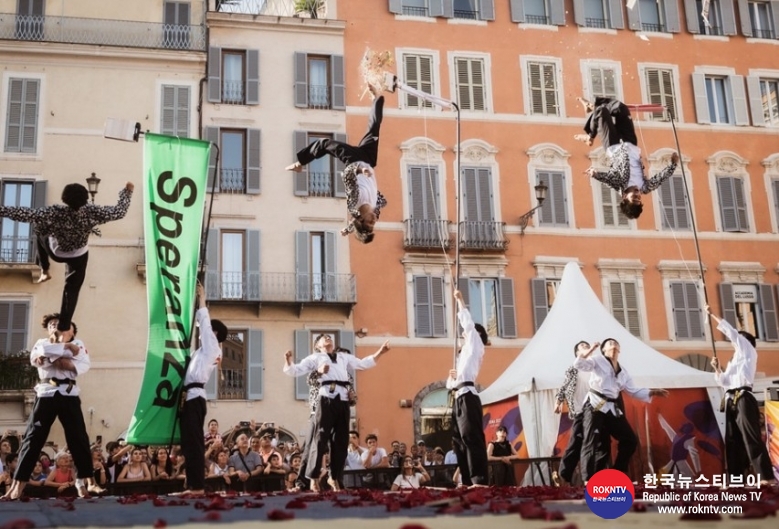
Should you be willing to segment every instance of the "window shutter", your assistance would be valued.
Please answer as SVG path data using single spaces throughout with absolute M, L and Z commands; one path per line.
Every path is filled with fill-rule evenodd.
M 627 7 L 627 12 L 628 24 L 630 29 L 636 31 L 642 30 L 641 20 L 640 13 L 640 0 L 635 0 L 633 3 L 632 8 L 628 2 Z
M 388 7 L 390 12 L 396 14 L 402 14 L 402 0 L 389 0 L 389 7 Z
M 339 330 L 337 337 L 337 342 L 338 346 L 349 350 L 352 355 L 356 357 L 355 334 L 353 331 L 343 330 Z M 352 368 L 347 368 L 347 372 L 351 377 L 353 381 L 353 390 L 357 392 L 357 376 L 355 370 Z
M 537 174 L 537 183 L 546 185 L 548 189 L 547 194 L 547 198 L 539 209 L 538 212 L 539 225 L 548 225 L 554 223 L 554 209 L 552 197 L 553 190 L 551 174 L 552 173 L 539 171 Z
M 543 87 L 541 77 L 541 65 L 538 63 L 528 63 L 528 71 L 529 81 L 531 114 L 544 114 L 543 93 L 542 94 Z
M 625 326 L 630 333 L 637 337 L 641 338 L 641 333 L 639 311 L 637 287 L 636 283 L 631 282 L 623 283 L 624 293 L 624 302 L 626 318 L 626 324 Z
M 772 26 L 774 38 L 779 38 L 779 0 L 770 0 L 770 11 L 772 16 L 773 28 Z
M 251 329 L 247 332 L 248 340 L 246 345 L 247 355 L 247 396 L 248 400 L 259 400 L 263 399 L 264 382 L 264 354 L 263 331 L 258 329 Z
M 423 55 L 417 57 L 419 62 L 419 85 L 418 89 L 426 93 L 433 94 L 433 60 L 431 56 Z M 432 103 L 428 101 L 425 101 L 421 104 L 428 108 L 432 108 Z
M 673 118 L 678 121 L 678 115 L 676 111 L 676 103 L 674 89 L 673 75 L 671 70 L 660 70 L 660 81 L 662 97 L 662 103 L 666 106 L 669 113 Z M 663 111 L 658 113 L 653 113 L 653 116 L 660 119 L 666 119 Z
M 221 370 L 221 366 L 217 365 L 212 371 L 207 382 L 206 383 L 204 389 L 206 393 L 206 399 L 212 401 L 217 400 L 218 396 L 218 387 L 217 380 L 220 375 Z
M 25 79 L 9 79 L 9 98 L 7 115 L 5 152 L 21 152 L 22 120 L 24 89 Z
M 46 203 L 47 181 L 44 180 L 34 181 L 34 191 L 33 200 L 32 204 L 33 208 L 40 208 L 45 207 Z
M 604 184 L 601 184 L 601 193 L 603 217 L 604 226 L 611 227 L 616 226 L 616 215 L 613 194 L 611 188 Z
M 432 326 L 432 307 L 430 289 L 430 276 L 414 276 L 414 292 L 415 314 L 415 337 L 433 337 Z
M 479 14 L 480 20 L 489 21 L 495 20 L 495 13 L 494 0 L 480 0 L 479 5 Z
M 294 330 L 295 357 L 295 363 L 298 363 L 308 356 L 312 353 L 310 332 L 307 330 Z M 294 389 L 295 387 L 295 399 L 298 400 L 308 401 L 309 395 L 309 388 L 306 375 L 295 377 Z
M 473 92 L 472 109 L 475 110 L 486 110 L 485 90 L 484 65 L 482 59 L 470 59 L 471 75 L 471 83 Z
M 259 194 L 261 189 L 261 131 L 258 129 L 247 129 L 246 170 L 247 177 L 246 180 L 246 194 Z
M 409 215 L 412 220 L 426 220 L 425 209 L 425 192 L 423 176 L 423 167 L 408 167 L 409 199 Z
M 443 277 L 435 276 L 430 276 L 430 280 L 432 327 L 432 337 L 447 337 L 446 324 L 446 306 L 445 302 L 446 294 L 446 286 Z
M 419 55 L 404 55 L 405 77 L 406 83 L 413 88 L 420 89 Z M 416 107 L 420 106 L 420 102 L 417 97 L 406 93 L 406 107 Z
M 439 0 L 442 1 L 442 16 L 446 18 L 454 18 L 454 0 Z M 434 2 L 434 0 L 430 0 L 431 2 L 431 13 L 432 11 L 432 5 Z
M 624 20 L 622 7 L 625 0 L 609 0 L 609 10 L 611 17 L 611 27 L 614 29 L 624 29 Z
M 744 77 L 740 75 L 728 75 L 733 100 L 733 104 L 735 112 L 735 121 L 736 125 L 743 125 L 748 126 L 750 123 L 745 90 L 744 85 Z
M 455 59 L 456 73 L 457 77 L 458 101 L 461 110 L 473 110 L 470 88 L 469 61 L 466 59 Z
M 760 78 L 756 76 L 748 76 L 746 79 L 747 89 L 753 126 L 766 126 L 763 100 L 760 85 Z
M 247 230 L 247 258 L 246 268 L 247 272 L 246 289 L 246 299 L 249 301 L 261 301 L 260 262 L 260 230 Z
M 574 19 L 575 23 L 579 26 L 586 26 L 586 16 L 584 4 L 584 0 L 573 0 L 574 12 Z
M 500 337 L 504 338 L 517 338 L 517 329 L 515 309 L 515 299 L 512 278 L 499 278 L 498 282 L 499 288 L 500 307 L 498 312 Z
M 737 316 L 733 291 L 733 287 L 732 283 L 724 283 L 724 282 L 719 285 L 722 316 L 728 323 L 735 328 L 737 328 Z
M 429 8 L 429 16 L 434 17 L 445 16 L 449 18 L 453 17 L 453 7 L 452 0 L 449 1 L 449 9 L 448 14 L 445 13 L 445 9 L 444 2 L 447 0 L 428 0 Z
M 684 5 L 686 22 L 686 26 L 689 33 L 696 34 L 700 34 L 699 19 L 699 13 L 696 0 L 684 0 Z
M 206 256 L 206 282 L 205 287 L 207 300 L 216 300 L 220 299 L 220 277 L 219 268 L 220 262 L 219 258 L 220 254 L 219 247 L 219 229 L 208 229 Z
M 458 290 L 462 293 L 463 298 L 463 302 L 466 308 L 469 308 L 470 288 L 470 279 L 466 277 L 459 277 L 457 282 L 458 286 Z
M 209 102 L 217 103 L 221 103 L 221 57 L 221 47 L 210 47 L 208 54 L 208 85 L 207 89 Z
M 673 186 L 673 202 L 676 216 L 676 229 L 687 230 L 691 228 L 691 224 L 687 204 L 687 199 L 684 181 L 684 177 L 680 175 L 681 176 L 673 176 L 670 180 Z
M 477 171 L 477 180 L 479 200 L 479 216 L 478 220 L 484 222 L 491 222 L 495 221 L 493 205 L 493 197 L 492 188 L 491 169 L 479 168 Z
M 259 50 L 253 49 L 248 49 L 246 52 L 246 63 L 245 67 L 246 75 L 246 105 L 258 105 L 260 101 L 260 95 L 259 91 L 260 81 L 260 67 Z
M 162 87 L 162 98 L 161 121 L 160 133 L 164 135 L 176 135 L 176 128 L 175 124 L 176 112 L 176 87 L 172 86 L 164 85 Z M 170 5 L 166 3 L 166 7 Z
M 663 229 L 677 229 L 677 221 L 675 216 L 674 197 L 674 191 L 673 180 L 677 177 L 671 177 L 663 183 L 659 189 L 662 215 L 662 225 Z
M 720 209 L 723 231 L 728 232 L 734 232 L 739 230 L 734 192 L 734 187 L 733 178 L 729 177 L 717 177 L 717 183 L 719 194 Z
M 564 0 L 549 0 L 551 16 L 550 19 L 552 25 L 556 25 L 565 26 L 565 11 Z
M 705 124 L 710 124 L 711 120 L 709 112 L 707 92 L 705 82 L 705 75 L 700 73 L 693 73 L 692 76 L 693 86 L 695 97 L 695 102 L 696 114 L 698 123 Z
M 724 35 L 737 35 L 737 32 L 735 20 L 735 12 L 733 0 L 712 0 L 719 4 L 720 8 L 720 12 L 722 20 L 723 32 Z
M 310 301 L 311 297 L 310 262 L 309 256 L 310 252 L 309 239 L 309 233 L 306 231 L 297 231 L 295 235 L 296 247 L 296 301 Z
M 741 28 L 742 34 L 746 37 L 753 37 L 751 19 L 749 11 L 749 4 L 748 0 L 738 0 L 739 15 L 741 23 Z M 724 0 L 725 3 L 731 0 Z
M 550 178 L 551 183 L 550 190 L 552 192 L 553 214 L 554 217 L 553 224 L 568 226 L 567 211 L 567 201 L 564 177 L 564 174 L 560 173 L 551 173 Z
M 344 57 L 341 55 L 331 55 L 332 81 L 332 95 L 331 108 L 335 110 L 345 110 L 345 90 L 344 67 Z
M 762 313 L 764 336 L 765 341 L 774 342 L 779 341 L 779 328 L 777 325 L 777 314 L 772 285 L 760 284 L 759 286 L 760 302 L 760 306 Z
M 687 311 L 684 283 L 670 283 L 672 305 L 672 309 L 675 325 L 676 339 L 690 339 L 690 332 Z
M 333 302 L 338 300 L 337 265 L 337 234 L 333 231 L 324 231 L 325 247 L 325 267 L 324 296 L 325 300 Z
M 333 175 L 335 186 L 335 196 L 343 198 L 346 197 L 346 192 L 343 177 L 343 172 L 346 166 L 339 159 L 335 159 L 334 163 L 335 165 L 335 174 Z M 334 140 L 345 143 L 347 140 L 347 135 L 342 133 L 334 133 Z
M 690 325 L 690 337 L 694 339 L 701 339 L 705 337 L 702 319 L 703 313 L 700 303 L 697 284 L 694 282 L 685 282 L 684 286 L 686 293 L 686 303 Z
M 479 215 L 478 185 L 477 182 L 477 169 L 473 168 L 462 168 L 463 190 L 464 195 L 463 200 L 465 208 L 464 219 L 467 223 L 480 220 Z
M 779 180 L 774 179 L 771 184 L 773 189 L 774 197 L 773 195 L 774 201 L 774 206 L 776 214 L 777 230 L 779 230 Z
M 39 97 L 39 89 L 40 81 L 36 79 L 25 79 L 24 95 L 21 146 L 21 152 L 28 153 L 36 153 L 37 135 Z
M 308 105 L 308 83 L 307 79 L 308 75 L 308 65 L 307 56 L 305 53 L 295 52 L 294 57 L 294 98 L 295 106 L 299 108 L 306 108 Z
M 524 0 L 510 0 L 511 18 L 512 22 L 519 23 L 525 22 Z
M 6 355 L 15 354 L 23 350 L 27 349 L 27 326 L 28 302 L 4 301 L 0 303 L 0 353 L 5 353 Z
M 219 192 L 219 187 L 218 185 L 219 179 L 218 169 L 216 165 L 217 161 L 217 149 L 210 148 L 210 152 L 208 172 L 207 183 L 208 192 Z M 210 142 L 218 147 L 220 135 L 218 127 L 205 127 L 203 135 L 203 139 Z
M 612 314 L 617 321 L 624 327 L 627 328 L 627 323 L 625 302 L 623 288 L 623 283 L 617 282 L 610 282 L 609 285 Z
M 181 137 L 190 137 L 190 88 L 186 86 L 178 86 L 176 89 L 176 104 L 175 129 L 175 135 Z
M 739 231 L 744 232 L 749 232 L 749 226 L 746 201 L 744 190 L 744 180 L 740 178 L 733 178 L 734 191 L 734 195 Z
M 663 0 L 662 5 L 665 15 L 665 31 L 672 33 L 680 33 L 680 18 L 679 9 L 677 3 L 678 0 Z
M 549 312 L 546 279 L 542 278 L 531 278 L 531 291 L 534 319 L 534 331 L 537 332 L 540 328 L 548 313 Z
M 304 166 L 301 172 L 294 173 L 294 196 L 309 196 L 309 178 L 307 166 Z M 308 133 L 306 131 L 294 131 L 294 143 L 295 159 L 297 160 L 297 153 L 309 145 Z

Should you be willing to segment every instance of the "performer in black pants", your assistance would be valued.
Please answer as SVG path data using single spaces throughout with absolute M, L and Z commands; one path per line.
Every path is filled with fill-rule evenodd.
M 595 344 L 586 352 L 577 356 L 573 366 L 580 371 L 591 372 L 588 395 L 584 408 L 583 424 L 584 428 L 584 438 L 581 457 L 583 465 L 582 477 L 586 483 L 596 472 L 607 467 L 609 452 L 601 444 L 610 442 L 610 436 L 618 440 L 617 455 L 613 465 L 615 469 L 627 474 L 630 459 L 637 447 L 639 441 L 626 418 L 619 401 L 620 392 L 624 390 L 633 397 L 649 403 L 653 396 L 667 396 L 668 392 L 663 389 L 637 388 L 628 373 L 618 362 L 620 351 L 619 343 L 614 338 L 607 338 L 600 347 L 603 354 L 592 354 L 599 344 Z
M 312 490 L 317 490 L 314 483 L 320 478 L 323 454 L 330 452 L 330 477 L 327 482 L 334 490 L 341 490 L 343 486 L 342 480 L 348 447 L 349 415 L 349 369 L 363 370 L 375 367 L 377 359 L 390 348 L 386 341 L 377 352 L 363 359 L 358 359 L 353 355 L 342 352 L 334 352 L 333 340 L 329 334 L 320 334 L 315 341 L 315 347 L 320 353 L 311 354 L 296 364 L 292 364 L 293 352 L 288 350 L 285 354 L 284 374 L 295 377 L 318 371 L 322 374 L 320 381 L 319 400 L 315 416 L 316 431 L 308 452 L 307 468 L 305 474 L 311 482 Z
M 738 331 L 728 322 L 711 313 L 708 304 L 704 309 L 718 324 L 717 329 L 723 333 L 733 345 L 735 350 L 734 355 L 723 372 L 717 358 L 713 357 L 710 363 L 715 370 L 715 381 L 725 389 L 725 402 L 726 428 L 725 441 L 727 470 L 730 475 L 745 475 L 752 466 L 752 472 L 758 473 L 761 486 L 776 483 L 769 455 L 761 435 L 759 406 L 752 392 L 757 362 L 756 340 L 754 336 L 745 331 Z
M 77 471 L 76 487 L 80 497 L 87 497 L 89 492 L 99 493 L 103 491 L 94 482 L 92 461 L 88 436 L 81 408 L 80 390 L 75 379 L 90 369 L 90 359 L 84 344 L 76 339 L 77 327 L 72 321 L 68 330 L 61 332 L 62 343 L 53 343 L 47 338 L 38 340 L 31 351 L 30 358 L 31 364 L 38 368 L 40 383 L 35 386 L 36 397 L 20 449 L 19 460 L 12 485 L 3 498 L 16 499 L 20 498 L 43 448 L 55 419 L 59 419 L 64 431 L 67 445 L 73 458 Z M 59 322 L 59 315 L 55 313 L 44 316 L 42 324 L 48 333 L 56 332 Z
M 210 318 L 205 302 L 205 292 L 202 284 L 198 283 L 196 288 L 199 306 L 196 316 L 200 331 L 200 347 L 191 356 L 183 383 L 184 385 L 185 398 L 180 420 L 181 446 L 184 457 L 188 492 L 192 494 L 204 494 L 205 474 L 205 456 L 204 425 L 206 410 L 206 398 L 205 385 L 221 359 L 223 342 L 227 339 L 228 329 L 220 320 Z
M 455 369 L 450 370 L 446 388 L 454 392 L 453 419 L 453 445 L 461 475 L 463 486 L 487 485 L 488 471 L 487 449 L 484 434 L 482 405 L 475 387 L 475 381 L 482 363 L 485 351 L 485 346 L 490 344 L 486 330 L 481 324 L 475 324 L 463 300 L 462 293 L 455 289 L 454 294 L 458 307 L 458 317 L 460 325 L 463 329 L 463 345 L 458 356 Z
M 123 218 L 128 210 L 134 186 L 128 182 L 120 192 L 119 200 L 116 206 L 99 206 L 88 203 L 88 191 L 82 184 L 67 184 L 62 193 L 63 205 L 55 205 L 37 209 L 0 206 L 0 216 L 20 222 L 34 223 L 37 237 L 37 261 L 42 270 L 38 283 L 51 279 L 49 271 L 50 259 L 66 264 L 66 275 L 59 317 L 58 332 L 69 330 L 71 319 L 75 311 L 81 286 L 85 278 L 88 256 L 88 239 L 91 233 L 100 235 L 97 225 Z
M 384 98 L 376 87 L 370 87 L 374 100 L 366 133 L 356 147 L 333 139 L 325 138 L 315 141 L 297 153 L 298 161 L 286 168 L 287 170 L 299 172 L 309 163 L 326 155 L 335 157 L 346 165 L 343 174 L 343 178 L 347 201 L 347 208 L 351 218 L 347 226 L 341 232 L 343 236 L 356 230 L 355 234 L 362 243 L 370 243 L 373 239 L 373 229 L 382 209 L 387 203 L 385 198 L 378 190 L 377 181 L 374 171 L 377 163 L 379 135 L 383 114 Z

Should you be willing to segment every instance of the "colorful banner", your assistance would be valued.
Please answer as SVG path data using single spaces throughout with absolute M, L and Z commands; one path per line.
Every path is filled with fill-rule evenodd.
M 774 471 L 774 476 L 779 480 L 779 401 L 765 401 L 765 418 L 767 442 L 770 458 Z M 762 478 L 766 480 L 771 478 Z
M 134 444 L 167 444 L 180 440 L 176 418 L 178 411 L 177 392 L 183 379 L 190 346 L 197 271 L 210 148 L 209 142 L 146 133 L 144 144 L 144 210 L 146 275 L 149 327 L 145 369 L 141 391 L 128 431 L 127 442 Z

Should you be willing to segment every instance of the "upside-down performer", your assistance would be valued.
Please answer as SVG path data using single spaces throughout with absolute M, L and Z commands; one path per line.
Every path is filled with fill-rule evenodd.
M 303 167 L 316 159 L 329 155 L 336 158 L 345 164 L 343 178 L 347 201 L 347 208 L 351 219 L 345 228 L 340 231 L 343 236 L 353 232 L 359 241 L 366 244 L 372 242 L 374 235 L 373 230 L 380 214 L 380 210 L 386 206 L 387 201 L 379 191 L 374 170 L 377 164 L 379 137 L 380 128 L 383 116 L 384 97 L 380 93 L 382 88 L 369 84 L 370 92 L 374 98 L 367 130 L 364 136 L 356 146 L 328 138 L 319 139 L 297 152 L 297 162 L 288 166 L 287 170 L 298 172 L 302 171 Z
M 70 329 L 71 321 L 77 305 L 80 290 L 85 278 L 88 259 L 88 239 L 91 234 L 101 235 L 97 225 L 124 218 L 129 207 L 134 187 L 129 181 L 119 193 L 119 202 L 114 206 L 100 206 L 88 203 L 88 191 L 83 185 L 75 183 L 65 185 L 61 198 L 64 203 L 36 209 L 21 207 L 10 207 L 0 206 L 0 216 L 20 222 L 34 223 L 37 240 L 37 261 L 41 269 L 40 283 L 52 278 L 49 272 L 50 259 L 67 265 L 58 325 L 55 333 L 59 334 Z

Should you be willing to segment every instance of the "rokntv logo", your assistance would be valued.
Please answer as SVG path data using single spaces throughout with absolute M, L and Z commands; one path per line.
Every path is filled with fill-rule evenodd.
M 591 511 L 598 516 L 605 519 L 615 519 L 625 514 L 630 510 L 635 496 L 634 487 L 628 476 L 618 470 L 606 469 L 598 472 L 588 481 L 585 491 L 585 499 Z

